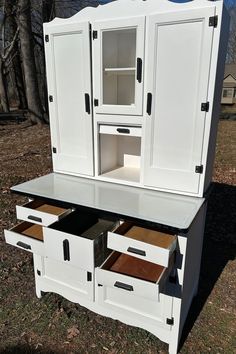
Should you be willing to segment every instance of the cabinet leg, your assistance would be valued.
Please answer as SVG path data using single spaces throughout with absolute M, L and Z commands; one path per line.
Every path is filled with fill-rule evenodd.
M 42 292 L 38 289 L 36 287 L 36 295 L 38 299 L 39 297 L 39 300 L 42 296 Z
M 178 338 L 173 338 L 173 339 L 169 344 L 169 354 L 177 354 L 178 352 L 178 343 L 179 345 L 178 340 Z

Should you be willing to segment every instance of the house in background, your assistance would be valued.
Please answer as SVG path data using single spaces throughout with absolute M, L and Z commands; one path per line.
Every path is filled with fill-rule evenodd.
M 222 105 L 222 111 L 233 112 L 231 113 L 236 113 L 236 64 L 226 64 L 225 68 L 225 72 L 223 84 L 222 97 L 221 103 Z

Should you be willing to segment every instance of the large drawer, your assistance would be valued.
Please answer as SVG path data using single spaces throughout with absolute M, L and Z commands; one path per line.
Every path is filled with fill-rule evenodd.
M 177 236 L 168 234 L 153 230 L 150 230 L 142 227 L 136 226 L 130 223 L 124 223 L 114 232 L 108 232 L 108 248 L 148 261 L 153 263 L 158 264 L 164 267 L 168 267 L 170 258 L 176 248 L 177 240 Z
M 161 290 L 165 287 L 166 281 L 171 269 L 149 262 L 117 252 L 113 252 L 101 267 L 96 269 L 96 281 L 99 286 L 103 286 L 115 289 L 120 292 L 131 293 L 136 296 L 158 301 Z
M 49 258 L 59 261 L 68 263 L 72 266 L 79 267 L 88 271 L 93 272 L 95 266 L 102 263 L 107 256 L 107 240 L 106 238 L 108 230 L 113 230 L 117 222 L 100 219 L 96 216 L 92 214 L 79 212 L 75 211 L 61 220 L 47 227 L 43 227 L 45 250 L 45 255 Z
M 53 205 L 43 202 L 45 201 L 38 200 L 34 200 L 27 203 L 22 206 L 16 206 L 16 211 L 17 217 L 19 220 L 23 220 L 31 222 L 37 224 L 45 226 L 47 226 L 59 220 L 69 214 L 72 210 L 63 208 Z
M 44 254 L 43 231 L 41 226 L 26 222 L 23 222 L 9 230 L 5 230 L 4 232 L 5 236 L 5 239 L 7 243 L 17 247 L 39 255 L 44 255 Z

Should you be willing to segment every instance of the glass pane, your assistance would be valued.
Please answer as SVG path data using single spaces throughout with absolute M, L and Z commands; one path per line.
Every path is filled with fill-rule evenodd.
M 136 65 L 136 28 L 106 31 L 103 32 L 103 104 L 118 105 L 133 105 L 135 102 L 135 87 Z

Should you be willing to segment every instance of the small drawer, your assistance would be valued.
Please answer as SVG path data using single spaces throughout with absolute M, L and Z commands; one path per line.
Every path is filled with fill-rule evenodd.
M 5 239 L 7 243 L 17 247 L 39 255 L 44 255 L 43 231 L 41 226 L 26 222 L 23 222 L 9 230 L 5 230 L 4 232 L 5 236 Z
M 125 222 L 114 232 L 108 232 L 108 248 L 145 260 L 154 263 L 158 264 L 164 267 L 168 267 L 170 258 L 173 252 L 176 248 L 177 241 L 177 237 L 173 235 L 168 234 L 153 230 L 148 229 L 133 225 Z
M 46 203 L 43 201 L 39 200 L 35 200 L 25 204 L 22 206 L 16 206 L 16 211 L 17 217 L 19 220 L 23 220 L 31 222 L 37 224 L 45 226 L 47 226 L 59 220 L 69 214 L 73 210 L 63 208 Z
M 75 211 L 61 220 L 47 227 L 43 227 L 45 250 L 45 255 L 49 258 L 59 261 L 68 263 L 72 266 L 79 267 L 93 273 L 95 265 L 101 264 L 107 256 L 107 231 L 115 229 L 116 222 L 107 220 L 99 219 L 96 215 Z
M 127 135 L 137 137 L 141 137 L 142 133 L 142 131 L 141 127 L 125 126 L 106 125 L 100 125 L 99 130 L 100 134 L 120 135 Z
M 102 268 L 96 268 L 96 279 L 98 286 L 104 286 L 110 288 L 116 289 L 121 292 L 131 293 L 136 296 L 158 301 L 160 292 L 166 284 L 166 280 L 170 272 L 170 269 L 164 267 L 150 262 L 144 261 L 134 257 L 114 251 L 111 255 L 101 267 Z

